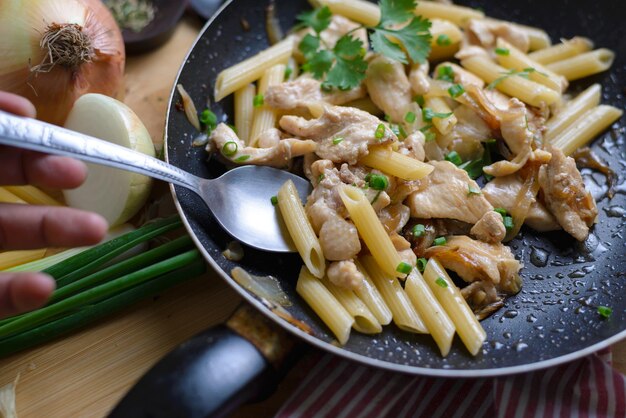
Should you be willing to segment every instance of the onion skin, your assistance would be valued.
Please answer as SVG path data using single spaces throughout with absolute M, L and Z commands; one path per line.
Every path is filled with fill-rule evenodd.
M 99 93 L 122 100 L 124 92 L 123 77 L 125 61 L 125 53 L 122 35 L 111 14 L 100 0 L 1 0 L 0 5 L 0 90 L 10 91 L 25 97 L 32 101 L 37 110 L 38 119 L 59 125 L 63 124 L 75 101 L 85 93 Z M 48 71 L 32 71 L 32 68 L 43 62 L 46 58 L 48 51 L 40 46 L 42 37 L 49 25 L 78 24 L 91 42 L 92 52 L 91 60 L 72 68 L 61 65 L 55 65 Z

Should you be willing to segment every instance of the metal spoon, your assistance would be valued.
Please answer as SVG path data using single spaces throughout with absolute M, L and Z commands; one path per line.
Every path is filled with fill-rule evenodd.
M 47 153 L 73 157 L 89 162 L 135 172 L 172 183 L 187 188 L 200 196 L 223 228 L 236 239 L 250 246 L 263 250 L 275 252 L 292 252 L 296 250 L 271 200 L 285 181 L 292 179 L 302 199 L 305 200 L 311 189 L 310 182 L 291 173 L 269 167 L 257 166 L 243 166 L 229 171 L 220 177 L 212 180 L 200 178 L 162 161 L 111 143 L 36 120 L 12 115 L 4 112 L 0 112 L 0 144 L 23 148 Z

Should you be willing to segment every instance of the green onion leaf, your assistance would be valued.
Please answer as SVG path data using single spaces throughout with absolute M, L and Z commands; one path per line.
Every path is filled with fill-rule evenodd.
M 418 224 L 414 226 L 411 231 L 412 235 L 417 238 L 423 236 L 425 233 L 425 226 L 422 224 Z
M 284 76 L 284 80 L 287 81 L 291 76 L 293 72 L 293 71 L 292 67 L 288 66 L 287 66 L 285 70 Z
M 420 107 L 424 107 L 425 101 L 424 102 L 424 98 L 422 95 L 418 95 L 413 98 L 414 102 L 416 102 Z
M 375 138 L 381 140 L 384 138 L 385 134 L 385 125 L 381 123 L 381 124 L 378 125 L 375 132 Z
M 414 112 L 409 111 L 409 112 L 406 113 L 405 118 L 404 118 L 407 123 L 411 123 L 415 122 L 416 118 L 416 116 Z
M 505 48 L 495 48 L 495 53 L 498 55 L 505 56 L 509 56 L 510 52 L 509 49 Z
M 453 83 L 454 81 L 454 71 L 452 67 L 447 65 L 444 65 L 439 67 L 437 73 L 437 79 L 450 82 Z
M 504 227 L 505 225 L 506 230 L 512 230 L 514 227 L 514 222 L 512 217 L 510 216 L 505 216 L 503 219 Z
M 425 142 L 430 142 L 436 140 L 436 135 L 433 131 L 429 130 L 428 129 L 425 133 L 424 131 L 425 138 Z
M 222 155 L 226 157 L 231 157 L 237 153 L 238 149 L 238 145 L 237 143 L 233 141 L 229 141 L 224 144 L 221 150 Z
M 247 160 L 252 157 L 249 155 L 243 155 L 232 161 L 237 162 L 243 162 Z
M 472 186 L 468 184 L 468 196 L 476 195 L 480 195 L 481 193 L 481 192 L 480 188 L 477 188 Z
M 320 182 L 324 179 L 325 175 L 323 173 L 319 175 L 318 178 L 318 182 Z
M 424 122 L 431 122 L 433 118 L 437 118 L 442 119 L 449 117 L 453 114 L 453 112 L 443 113 L 434 112 L 431 108 L 425 108 L 424 107 L 422 116 Z
M 448 288 L 448 284 L 446 280 L 441 277 L 438 277 L 435 282 L 437 285 L 443 288 Z
M 441 246 L 446 245 L 447 241 L 445 237 L 437 237 L 433 242 L 433 246 Z
M 276 206 L 278 204 L 278 200 L 277 196 L 272 196 L 270 200 L 273 206 Z
M 397 267 L 396 270 L 398 272 L 404 274 L 408 274 L 411 272 L 412 268 L 413 267 L 409 264 L 405 262 L 400 262 Z
M 442 47 L 449 46 L 450 46 L 452 42 L 448 35 L 444 34 L 442 34 L 437 37 L 436 42 L 438 46 L 444 46 Z
M 457 166 L 461 165 L 463 162 L 460 156 L 457 151 L 452 151 L 444 156 L 445 160 L 450 162 Z
M 456 98 L 460 96 L 465 93 L 465 91 L 464 87 L 460 84 L 455 84 L 447 90 L 452 98 Z
M 422 273 L 425 271 L 425 270 L 428 260 L 425 258 L 418 258 L 417 261 L 417 267 L 421 274 Z
M 206 109 L 201 112 L 199 120 L 203 124 L 208 128 L 212 130 L 217 126 L 217 116 L 210 109 Z
M 372 189 L 381 191 L 386 190 L 389 185 L 388 179 L 385 175 L 372 173 L 369 173 L 365 178 L 365 180 L 369 185 Z
M 342 142 L 343 142 L 344 138 L 340 137 L 337 137 L 332 140 L 333 145 L 337 145 Z
M 494 208 L 494 211 L 498 213 L 504 218 L 506 215 L 507 217 L 507 210 L 503 208 Z
M 264 98 L 263 94 L 256 94 L 253 99 L 253 103 L 254 107 L 260 107 L 264 105 Z
M 610 318 L 611 314 L 612 314 L 612 310 L 610 307 L 602 306 L 598 306 L 597 311 L 602 317 L 607 319 Z

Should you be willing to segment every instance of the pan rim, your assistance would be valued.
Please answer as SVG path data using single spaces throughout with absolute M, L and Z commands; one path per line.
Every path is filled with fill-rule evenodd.
M 258 311 L 285 330 L 317 348 L 363 365 L 375 367 L 384 370 L 419 376 L 450 378 L 485 378 L 519 374 L 536 371 L 561 365 L 581 358 L 596 352 L 626 338 L 626 329 L 612 336 L 585 348 L 563 355 L 549 359 L 521 365 L 495 368 L 475 369 L 450 369 L 421 367 L 410 365 L 404 365 L 376 359 L 341 348 L 307 333 L 288 323 L 267 309 L 262 303 L 233 280 L 219 265 L 211 256 L 195 234 L 178 198 L 177 186 L 170 183 L 169 187 L 175 206 L 184 226 L 194 243 L 205 259 L 217 274 L 248 303 L 252 304 Z M 170 93 L 166 115 L 164 138 L 164 160 L 169 163 L 168 130 L 176 92 L 176 85 L 205 32 L 235 0 L 227 0 L 207 22 L 202 28 L 186 55 L 178 71 Z

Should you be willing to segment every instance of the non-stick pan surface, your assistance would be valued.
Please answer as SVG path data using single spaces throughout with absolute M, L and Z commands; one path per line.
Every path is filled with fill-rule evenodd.
M 301 262 L 298 255 L 272 254 L 245 247 L 245 256 L 239 264 L 228 260 L 221 255 L 231 238 L 224 233 L 199 199 L 187 190 L 175 187 L 175 198 L 188 228 L 207 259 L 223 278 L 255 307 L 304 340 L 320 348 L 354 360 L 392 370 L 427 375 L 476 377 L 528 371 L 561 363 L 587 354 L 615 342 L 626 335 L 626 250 L 624 236 L 626 185 L 610 201 L 606 196 L 605 178 L 598 174 L 585 173 L 586 181 L 599 201 L 600 217 L 588 240 L 582 245 L 565 233 L 537 234 L 527 229 L 511 245 L 515 254 L 523 263 L 523 291 L 507 300 L 505 307 L 483 322 L 488 336 L 481 352 L 475 357 L 470 356 L 457 338 L 448 357 L 443 358 L 429 336 L 421 336 L 403 332 L 393 326 L 387 326 L 381 335 L 369 336 L 353 332 L 347 345 L 341 349 L 333 343 L 334 338 L 312 311 L 295 293 L 295 284 Z M 626 20 L 626 11 L 618 1 L 529 1 L 507 2 L 482 0 L 463 3 L 484 9 L 487 15 L 545 28 L 554 41 L 578 35 L 590 37 L 597 46 L 610 48 L 618 54 L 611 71 L 573 84 L 574 92 L 594 82 L 603 83 L 603 101 L 623 109 L 626 83 L 626 40 L 623 27 Z M 215 79 L 219 71 L 269 46 L 265 29 L 265 10 L 268 0 L 233 0 L 206 27 L 184 63 L 177 82 L 183 85 L 198 105 L 211 98 Z M 179 96 L 174 94 L 170 107 L 166 132 L 168 160 L 175 165 L 202 177 L 215 177 L 225 170 L 217 161 L 207 161 L 207 153 L 191 144 L 196 134 L 182 112 L 174 108 Z M 287 309 L 295 317 L 311 325 L 315 335 L 308 335 L 276 317 L 253 296 L 238 286 L 228 275 L 237 264 L 253 274 L 276 276 L 294 305 Z M 622 129 L 613 129 L 594 143 L 593 150 L 623 178 L 626 171 L 626 151 Z M 276 0 L 276 8 L 282 26 L 286 31 L 294 24 L 296 14 L 310 7 L 305 0 Z M 232 120 L 232 97 L 210 106 L 221 120 Z M 603 319 L 597 312 L 597 306 L 609 306 L 614 311 L 609 319 Z M 244 21 L 249 24 L 249 30 L 244 29 Z M 269 198 L 276 191 L 268 191 Z

